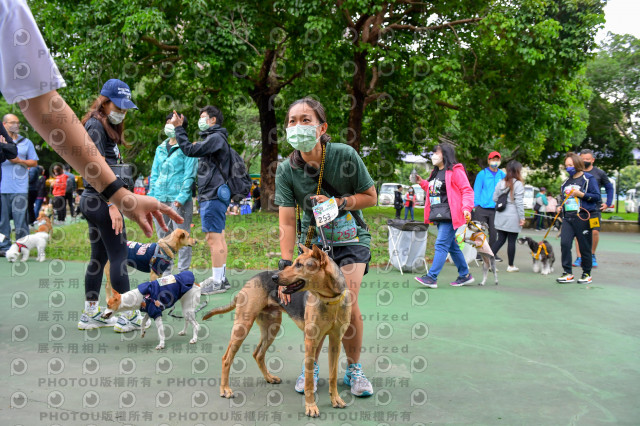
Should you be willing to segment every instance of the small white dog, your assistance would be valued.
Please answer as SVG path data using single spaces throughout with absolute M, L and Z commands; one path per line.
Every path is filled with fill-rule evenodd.
M 45 249 L 50 235 L 46 232 L 37 232 L 37 233 L 25 236 L 19 239 L 11 245 L 10 249 L 6 253 L 6 257 L 9 262 L 14 262 L 19 261 L 26 262 L 28 259 L 30 254 L 30 250 L 37 248 L 37 260 L 42 263 L 45 259 Z
M 193 325 L 193 336 L 189 343 L 196 344 L 199 325 L 195 316 L 195 310 L 199 303 L 201 294 L 200 284 L 196 283 L 193 273 L 189 271 L 184 271 L 178 274 L 161 277 L 153 281 L 142 283 L 138 287 L 123 294 L 112 289 L 113 296 L 107 299 L 107 309 L 101 317 L 109 318 L 113 312 L 138 309 L 145 313 L 142 323 L 146 325 L 150 317 L 155 320 L 160 341 L 156 347 L 157 351 L 165 348 L 165 337 L 162 319 L 163 310 L 170 308 L 180 300 L 185 321 L 184 329 L 177 334 L 182 335 L 186 334 L 189 323 Z M 144 328 L 141 337 L 145 335 Z

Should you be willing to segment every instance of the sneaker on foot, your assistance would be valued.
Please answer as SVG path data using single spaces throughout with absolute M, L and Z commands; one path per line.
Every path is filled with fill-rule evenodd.
M 423 285 L 430 288 L 437 288 L 437 281 L 428 275 L 426 275 L 419 277 L 415 277 L 416 281 L 417 281 Z
M 503 262 L 503 259 L 497 256 L 495 256 L 495 261 L 498 262 Z
M 231 288 L 230 282 L 229 281 L 226 276 L 225 276 L 222 283 L 223 285 L 224 290 L 227 290 Z
M 519 270 L 519 268 L 518 267 L 514 265 L 515 266 L 508 266 L 507 271 L 508 272 L 518 272 Z
M 592 277 L 587 273 L 583 273 L 581 277 L 577 281 L 582 284 L 588 284 L 592 283 Z
M 459 276 L 455 281 L 450 283 L 451 286 L 462 286 L 473 283 L 474 279 L 470 273 L 465 276 L 466 277 Z
M 596 255 L 594 254 L 592 254 L 592 268 L 597 268 L 598 266 L 597 260 L 596 259 Z
M 95 312 L 88 312 L 83 310 L 82 314 L 78 323 L 78 330 L 86 330 L 104 327 L 112 327 L 116 324 L 117 318 L 112 316 L 108 319 L 102 318 L 103 310 L 99 307 Z
M 206 279 L 201 283 L 201 294 L 206 295 L 224 293 L 227 289 L 223 285 L 223 281 L 216 281 L 212 278 L 214 277 L 210 277 Z
M 351 393 L 356 396 L 369 396 L 373 394 L 373 390 L 371 382 L 365 376 L 360 363 L 355 364 L 350 364 L 348 367 L 344 377 L 344 384 L 351 387 Z
M 573 262 L 572 266 L 575 267 L 580 267 L 581 265 L 581 257 L 577 257 L 575 261 Z
M 574 282 L 574 276 L 570 273 L 565 273 L 560 277 L 555 280 L 559 283 L 567 283 Z
M 116 324 L 114 326 L 114 331 L 118 333 L 125 333 L 133 331 L 142 329 L 142 322 L 144 317 L 137 309 L 129 314 L 124 314 L 118 317 Z M 150 325 L 150 321 L 149 319 L 143 328 L 148 328 Z
M 304 366 L 301 374 L 298 378 L 295 384 L 294 390 L 299 393 L 304 393 L 305 381 L 305 371 Z M 319 371 L 319 365 L 314 361 L 314 376 L 313 374 L 314 382 L 314 392 L 316 392 L 318 383 Z

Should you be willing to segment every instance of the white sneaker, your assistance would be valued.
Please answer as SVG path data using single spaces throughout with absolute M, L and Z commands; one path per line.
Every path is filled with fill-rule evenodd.
M 519 270 L 520 269 L 516 266 L 508 266 L 507 268 L 507 272 L 518 272 Z
M 114 331 L 118 333 L 124 333 L 142 329 L 142 321 L 144 317 L 139 310 L 135 310 L 137 311 L 133 311 L 128 315 L 124 314 L 118 317 L 116 324 L 114 326 Z M 148 328 L 151 322 L 149 319 L 143 328 Z
M 204 295 L 216 294 L 223 293 L 227 291 L 222 281 L 216 281 L 211 277 L 206 278 L 201 284 L 201 294 Z
M 82 314 L 78 323 L 78 330 L 86 330 L 104 327 L 113 327 L 116 323 L 117 319 L 112 316 L 108 319 L 102 318 L 103 310 L 99 307 L 95 312 L 87 312 L 83 310 Z
M 295 391 L 299 393 L 304 393 L 305 381 L 305 371 L 304 366 L 301 374 L 298 378 L 294 387 Z M 313 376 L 314 382 L 314 392 L 317 392 L 318 381 L 319 375 L 319 365 L 314 361 L 314 372 Z

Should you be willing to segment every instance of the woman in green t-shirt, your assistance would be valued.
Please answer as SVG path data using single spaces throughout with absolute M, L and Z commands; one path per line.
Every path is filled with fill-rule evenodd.
M 291 264 L 296 243 L 323 246 L 311 223 L 313 200 L 320 204 L 333 196 L 342 213 L 329 224 L 323 226 L 325 236 L 331 248 L 329 255 L 340 267 L 352 296 L 351 323 L 342 340 L 349 365 L 343 383 L 351 386 L 351 392 L 357 396 L 373 395 L 372 385 L 365 376 L 359 362 L 363 332 L 363 322 L 358 303 L 358 295 L 363 276 L 367 272 L 370 259 L 370 234 L 367 230 L 360 209 L 376 205 L 377 196 L 373 181 L 357 152 L 348 145 L 340 143 L 329 143 L 325 110 L 319 102 L 310 98 L 303 98 L 290 105 L 285 121 L 287 140 L 295 149 L 291 156 L 279 165 L 276 174 L 276 186 L 275 203 L 279 206 L 280 244 L 282 259 L 279 264 L 280 270 Z M 297 239 L 296 224 L 296 205 L 303 212 L 301 235 Z M 319 369 L 317 361 L 322 345 L 322 341 L 317 349 L 314 373 L 314 389 L 317 385 Z M 300 393 L 304 393 L 304 368 L 294 387 Z M 289 303 L 289 296 L 281 293 L 280 297 L 284 304 Z M 322 189 L 317 196 L 318 181 L 322 175 Z M 324 152 L 324 167 L 322 165 Z

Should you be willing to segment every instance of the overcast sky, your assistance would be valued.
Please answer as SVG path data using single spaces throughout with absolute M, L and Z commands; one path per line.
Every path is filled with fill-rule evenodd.
M 640 0 L 609 0 L 604 9 L 606 22 L 603 29 L 599 31 L 596 37 L 596 42 L 600 43 L 605 37 L 608 32 L 619 34 L 630 34 L 640 39 L 640 26 L 638 22 L 640 15 Z

